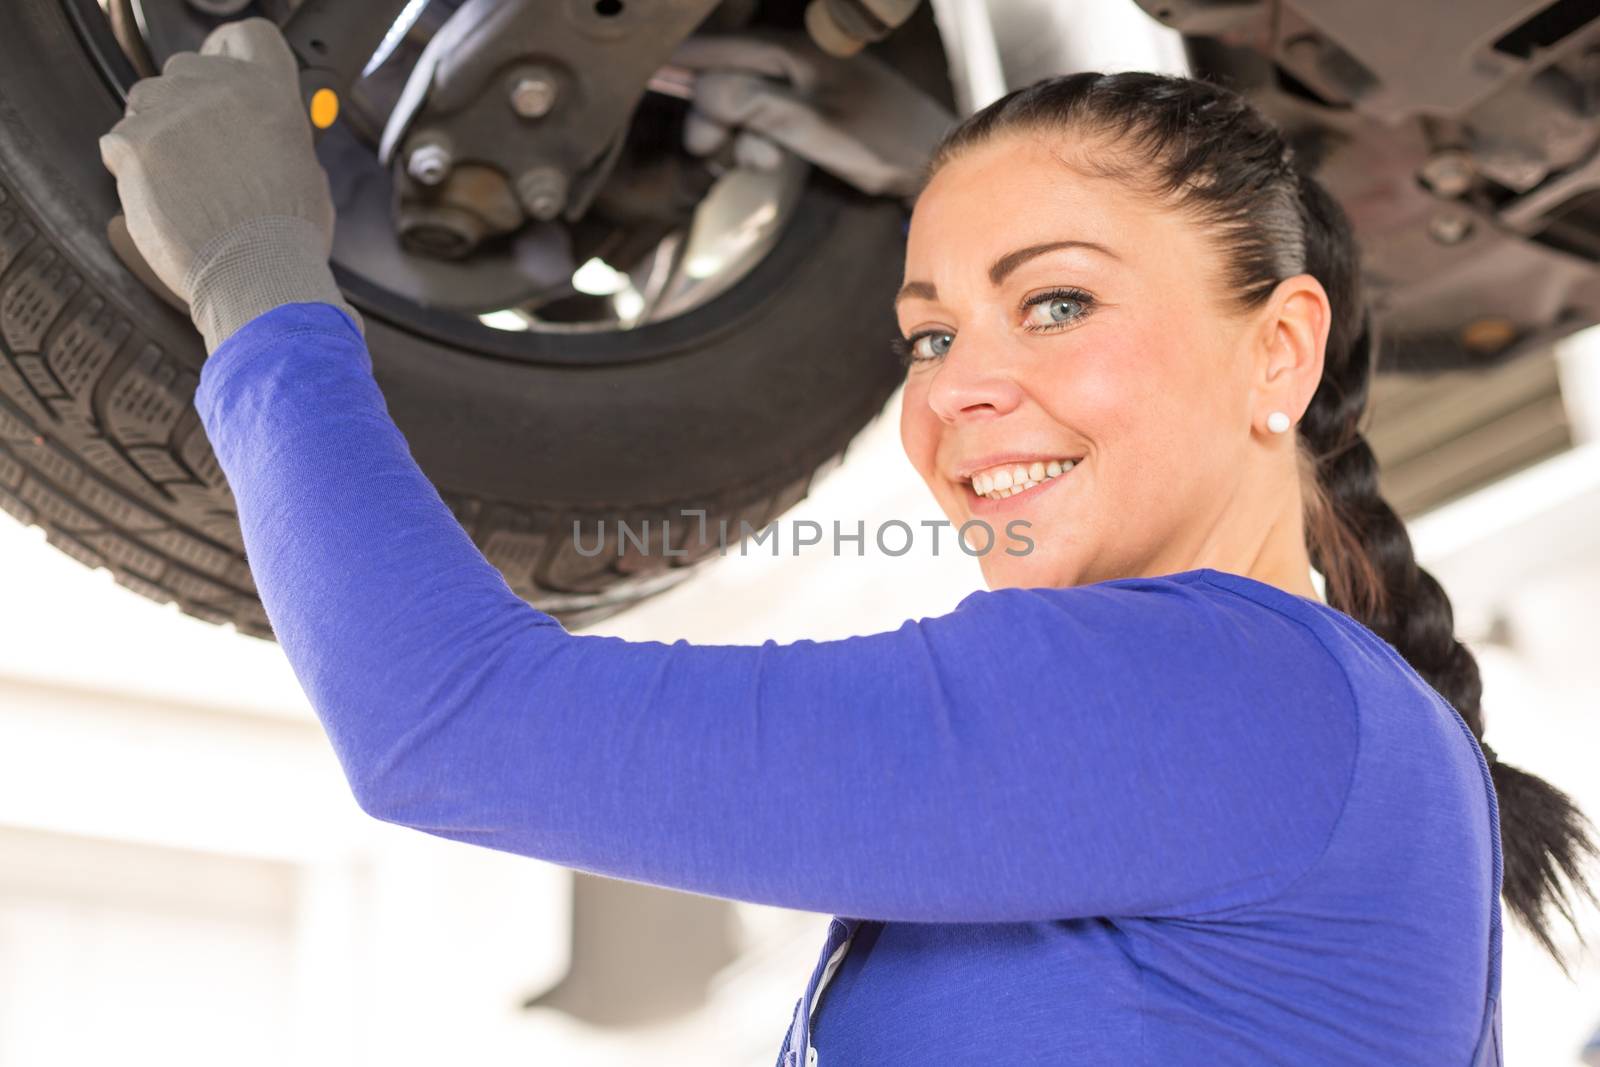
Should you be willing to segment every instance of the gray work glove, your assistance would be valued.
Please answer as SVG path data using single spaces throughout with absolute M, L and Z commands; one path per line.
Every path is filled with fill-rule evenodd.
M 103 163 L 116 178 L 129 235 L 155 275 L 187 304 L 209 354 L 239 328 L 266 311 L 289 302 L 326 302 L 345 310 L 364 334 L 364 322 L 343 297 L 329 266 L 335 219 L 328 180 L 315 155 L 312 128 L 302 101 L 297 60 L 275 23 L 261 17 L 222 24 L 204 40 L 199 53 L 181 52 L 167 59 L 160 76 L 141 79 L 129 92 L 125 117 L 99 140 Z
M 697 72 L 684 137 L 685 147 L 696 155 L 710 155 L 733 135 L 742 161 L 758 165 L 764 141 L 790 151 L 867 193 L 908 198 L 918 192 L 927 160 L 939 140 L 956 123 L 956 116 L 878 59 L 864 52 L 845 59 L 822 51 L 804 31 L 770 30 L 736 34 L 693 36 L 681 43 L 669 62 Z

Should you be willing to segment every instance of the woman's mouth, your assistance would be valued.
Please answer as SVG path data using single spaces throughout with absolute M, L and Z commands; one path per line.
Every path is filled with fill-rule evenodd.
M 970 512 L 979 515 L 989 515 L 1015 510 L 1029 504 L 1054 485 L 1067 479 L 1082 460 L 1078 458 L 1002 465 L 979 472 L 964 483 Z

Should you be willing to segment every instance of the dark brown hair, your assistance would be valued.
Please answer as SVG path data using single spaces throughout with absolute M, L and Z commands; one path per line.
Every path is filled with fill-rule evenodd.
M 1333 316 L 1325 349 L 1323 377 L 1297 428 L 1307 545 L 1312 566 L 1323 576 L 1327 603 L 1355 618 L 1389 643 L 1454 708 L 1478 740 L 1496 791 L 1503 860 L 1502 893 L 1514 914 L 1565 970 L 1567 966 L 1550 935 L 1547 907 L 1556 908 L 1584 943 L 1562 875 L 1592 903 L 1598 903 L 1581 863 L 1598 855 L 1592 825 L 1566 794 L 1542 779 L 1500 762 L 1483 740 L 1482 684 L 1474 655 L 1455 638 L 1451 603 L 1435 579 L 1417 564 L 1405 525 L 1379 494 L 1376 460 L 1358 424 L 1365 409 L 1374 363 L 1376 326 L 1365 301 L 1355 235 L 1342 208 L 1300 162 L 1282 132 L 1238 92 L 1204 80 L 1146 72 L 1102 73 L 1089 71 L 1047 78 L 1009 93 L 951 128 L 929 159 L 924 182 L 959 154 L 1000 134 L 1076 132 L 1113 151 L 1080 152 L 1061 162 L 1074 170 L 1118 180 L 1135 193 L 1190 217 L 1214 237 L 1226 267 L 1220 284 L 1240 314 L 1259 307 L 1282 280 L 1303 272 L 1316 277 L 1328 295 Z

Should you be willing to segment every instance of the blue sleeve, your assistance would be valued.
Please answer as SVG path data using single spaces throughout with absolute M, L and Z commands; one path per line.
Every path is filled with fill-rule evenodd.
M 606 876 L 715 896 L 859 918 L 946 922 L 1025 921 L 1098 915 L 1183 915 L 1267 899 L 1310 868 L 1325 847 L 1349 789 L 1355 751 L 1355 703 L 1341 666 L 1304 623 L 1218 588 L 1155 577 L 1059 589 L 975 591 L 949 614 L 846 640 L 748 646 L 633 641 L 570 632 L 518 597 L 472 542 L 418 466 L 389 414 L 361 334 L 334 306 L 286 304 L 253 320 L 219 347 L 204 367 L 195 404 L 236 499 L 248 560 L 277 638 L 325 729 L 360 806 L 385 821 Z

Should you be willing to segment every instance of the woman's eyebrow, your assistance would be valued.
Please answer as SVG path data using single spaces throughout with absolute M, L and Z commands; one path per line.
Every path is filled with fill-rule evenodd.
M 1028 246 L 1005 254 L 996 260 L 990 268 L 988 274 L 991 285 L 998 286 L 1015 270 L 1028 260 L 1044 253 L 1068 247 L 1081 247 L 1096 251 L 1114 259 L 1121 259 L 1116 253 L 1107 247 L 1096 242 L 1080 240 L 1061 240 Z M 937 299 L 936 287 L 931 282 L 909 281 L 903 286 L 896 297 L 894 303 L 910 298 Z
M 1067 247 L 1082 247 L 1097 251 L 1113 259 L 1121 259 L 1118 255 L 1107 247 L 1096 242 L 1080 240 L 1062 240 L 1029 246 L 1006 254 L 995 261 L 988 272 L 991 284 L 997 286 L 1003 282 L 1005 278 L 1027 260 L 1044 253 Z

